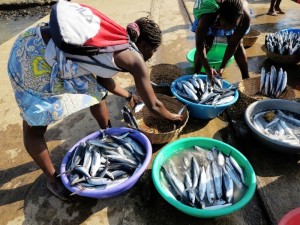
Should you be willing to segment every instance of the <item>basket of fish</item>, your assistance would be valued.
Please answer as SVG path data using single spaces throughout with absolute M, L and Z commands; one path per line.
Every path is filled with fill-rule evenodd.
M 175 98 L 167 95 L 157 93 L 156 96 L 164 105 L 170 112 L 184 115 L 183 116 L 183 121 L 174 123 L 165 119 L 159 118 L 149 111 L 149 109 L 142 104 L 135 107 L 131 110 L 129 106 L 124 106 L 122 113 L 125 121 L 128 125 L 130 127 L 138 130 L 144 134 L 148 137 L 152 144 L 164 144 L 170 142 L 172 139 L 177 137 L 185 126 L 187 122 L 189 117 L 189 113 L 187 109 L 184 104 L 183 104 Z
M 171 86 L 171 90 L 174 96 L 180 101 L 186 105 L 190 113 L 190 116 L 199 119 L 212 119 L 218 116 L 228 107 L 233 104 L 237 101 L 239 95 L 236 87 L 223 79 L 219 77 L 215 77 L 215 81 L 213 85 L 206 75 L 195 75 L 186 75 L 176 79 Z
M 145 135 L 138 131 L 130 128 L 121 127 L 119 128 L 110 128 L 92 133 L 79 141 L 69 150 L 63 159 L 60 170 L 61 179 L 66 188 L 74 194 L 82 196 L 101 199 L 116 196 L 130 189 L 139 179 L 147 168 L 150 162 L 152 154 L 152 147 L 150 141 Z
M 243 38 L 243 43 L 244 47 L 250 47 L 254 45 L 254 44 L 257 40 L 261 33 L 257 30 L 253 28 L 251 28 L 248 34 L 245 34 Z
M 267 34 L 265 37 L 265 44 L 263 47 L 263 49 L 266 53 L 269 59 L 277 63 L 282 64 L 296 64 L 300 62 L 300 29 L 285 29 L 278 32 Z
M 164 199 L 179 210 L 189 215 L 197 217 L 208 218 L 222 216 L 235 212 L 245 206 L 253 197 L 256 187 L 256 178 L 254 170 L 249 162 L 242 153 L 233 147 L 221 141 L 209 138 L 199 137 L 190 137 L 181 139 L 171 143 L 162 148 L 155 158 L 152 167 L 152 178 L 157 191 L 161 194 Z
M 287 73 L 280 68 L 277 72 L 275 67 L 271 65 L 271 70 L 267 71 L 263 66 L 261 72 L 261 77 L 255 77 L 242 80 L 239 84 L 238 88 L 240 96 L 236 104 L 228 108 L 228 112 L 232 118 L 239 119 L 244 119 L 244 113 L 246 109 L 250 104 L 259 100 L 274 98 L 291 100 L 295 99 L 295 94 L 294 89 L 287 85 Z
M 260 77 L 249 78 L 244 80 L 240 82 L 238 88 L 241 93 L 250 99 L 250 103 L 251 103 L 257 100 L 262 100 L 268 98 L 277 98 L 293 100 L 295 97 L 294 89 L 287 85 L 287 81 L 288 77 L 286 72 L 281 68 L 277 71 L 276 67 L 272 65 L 270 71 L 266 71 L 266 69 L 262 66 L 261 73 Z
M 167 95 L 172 96 L 172 93 L 170 89 L 171 83 L 177 78 L 183 75 L 183 71 L 180 67 L 176 66 L 177 65 L 162 63 L 164 64 L 158 64 L 151 67 L 150 77 L 151 83 L 155 93 L 159 93 Z
M 257 138 L 271 150 L 275 150 L 280 151 L 286 153 L 300 153 L 300 103 L 293 101 L 286 100 L 280 99 L 268 99 L 266 100 L 258 101 L 253 103 L 246 109 L 245 114 L 245 120 L 248 126 Z

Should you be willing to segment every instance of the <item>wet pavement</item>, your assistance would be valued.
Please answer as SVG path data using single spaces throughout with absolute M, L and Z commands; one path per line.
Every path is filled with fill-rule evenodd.
M 7 76 L 6 65 L 10 48 L 15 37 L 0 46 L 0 72 L 5 76 L 0 76 L 1 89 L 0 102 L 0 143 L 2 154 L 0 161 L 0 212 L 2 216 L 0 224 L 112 224 L 126 224 L 130 225 L 139 224 L 201 224 L 205 225 L 216 224 L 233 224 L 242 225 L 247 224 L 276 225 L 282 216 L 293 208 L 299 207 L 300 197 L 299 183 L 300 175 L 299 171 L 300 155 L 291 155 L 274 152 L 259 143 L 252 135 L 243 120 L 236 119 L 230 109 L 214 120 L 198 120 L 190 118 L 188 123 L 178 138 L 197 136 L 214 138 L 230 144 L 242 152 L 248 159 L 252 165 L 257 175 L 257 190 L 251 202 L 240 210 L 227 216 L 210 219 L 195 218 L 182 213 L 169 204 L 158 194 L 151 180 L 151 164 L 138 183 L 126 193 L 114 198 L 100 200 L 84 198 L 73 204 L 61 202 L 49 193 L 45 185 L 45 178 L 39 169 L 28 155 L 23 146 L 21 121 L 10 84 Z M 95 7 L 124 26 L 128 23 L 142 16 L 150 14 L 159 24 L 163 33 L 163 43 L 155 57 L 149 62 L 149 66 L 161 63 L 166 63 L 178 65 L 186 71 L 191 71 L 185 56 L 188 51 L 194 47 L 194 35 L 190 30 L 193 1 L 152 0 L 138 1 L 112 0 L 108 2 L 91 0 L 84 3 Z M 269 1 L 249 1 L 249 6 L 254 12 L 252 26 L 262 32 L 257 42 L 251 47 L 246 50 L 249 64 L 250 77 L 259 76 L 261 66 L 270 67 L 273 63 L 269 61 L 261 48 L 266 33 L 289 27 L 300 27 L 298 14 L 300 10 L 299 5 L 291 1 L 282 1 L 282 7 L 287 14 L 274 17 L 265 15 L 269 6 Z M 54 164 L 58 169 L 65 153 L 80 139 L 98 129 L 97 125 L 88 110 L 83 110 L 57 123 L 50 126 L 46 134 L 46 139 Z M 125 126 L 119 109 L 125 104 L 124 100 L 109 94 L 108 101 L 113 126 Z M 275 65 L 282 66 L 288 73 L 288 85 L 294 88 L 297 97 L 299 97 L 299 66 L 293 66 Z M 224 78 L 233 83 L 241 81 L 241 77 L 235 62 L 225 70 Z M 125 73 L 117 76 L 115 80 L 126 89 L 134 90 L 133 81 L 129 74 Z M 155 145 L 152 160 L 157 154 L 163 145 Z M 47 21 L 47 17 L 40 21 Z

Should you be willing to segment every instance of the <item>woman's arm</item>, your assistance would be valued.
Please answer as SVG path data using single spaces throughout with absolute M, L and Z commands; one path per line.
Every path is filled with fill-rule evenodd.
M 147 107 L 154 115 L 162 117 L 174 121 L 178 120 L 182 120 L 182 116 L 172 113 L 166 109 L 164 105 L 157 99 L 150 82 L 150 76 L 149 71 L 145 63 L 141 57 L 136 54 L 136 52 L 132 52 L 128 50 L 126 50 L 115 54 L 115 62 L 117 66 L 123 68 L 132 74 L 133 76 L 136 88 L 141 98 Z
M 220 70 L 223 70 L 226 66 L 227 63 L 231 57 L 235 54 L 236 50 L 241 44 L 242 39 L 248 29 L 249 28 L 251 19 L 249 11 L 247 5 L 248 5 L 246 1 L 244 4 L 243 14 L 244 12 L 243 19 L 240 25 L 236 28 L 233 34 L 230 38 L 223 58 L 222 63 L 220 67 Z
M 114 80 L 111 78 L 107 78 L 97 77 L 97 82 L 100 84 L 106 89 L 113 94 L 118 96 L 126 98 L 130 97 L 131 93 L 126 90 L 116 84 Z
M 194 59 L 194 73 L 200 73 L 201 67 L 203 66 L 209 78 L 212 79 L 213 77 L 213 71 L 212 71 L 207 59 L 207 55 L 206 46 L 205 48 L 207 34 L 209 27 L 212 26 L 218 14 L 214 13 L 209 13 L 207 14 L 203 14 L 200 19 L 196 30 L 196 51 Z

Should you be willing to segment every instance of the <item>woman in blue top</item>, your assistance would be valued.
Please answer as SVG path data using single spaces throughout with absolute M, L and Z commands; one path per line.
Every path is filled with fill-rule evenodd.
M 199 73 L 202 66 L 205 68 L 206 73 L 212 81 L 215 74 L 221 76 L 229 59 L 234 55 L 236 61 L 242 74 L 243 79 L 249 78 L 247 60 L 242 40 L 243 36 L 247 33 L 250 25 L 250 14 L 247 1 L 243 0 L 195 0 L 194 13 L 195 19 L 192 30 L 196 33 L 196 51 L 194 59 L 194 72 Z M 228 43 L 219 71 L 217 71 L 210 67 L 207 58 L 207 53 L 210 49 L 216 36 L 226 36 Z

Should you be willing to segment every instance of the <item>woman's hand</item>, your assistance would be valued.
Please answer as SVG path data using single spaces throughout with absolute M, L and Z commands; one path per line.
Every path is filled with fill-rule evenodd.
M 210 81 L 214 81 L 214 76 L 218 75 L 218 73 L 214 68 L 210 68 L 210 70 L 207 74 L 207 75 L 210 80 Z
M 183 116 L 178 114 L 172 113 L 171 114 L 169 119 L 172 121 L 182 121 L 183 120 Z
M 137 95 L 130 92 L 132 94 L 130 94 L 131 96 L 127 98 L 127 102 L 128 101 L 131 108 L 134 108 L 136 104 L 140 103 L 141 101 L 142 103 L 142 99 Z
M 224 70 L 224 68 L 220 68 L 218 71 L 218 75 L 221 77 L 222 77 Z

